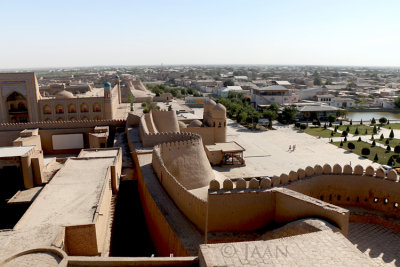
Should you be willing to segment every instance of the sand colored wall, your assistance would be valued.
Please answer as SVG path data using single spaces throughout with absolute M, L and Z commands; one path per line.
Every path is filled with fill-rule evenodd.
M 95 256 L 99 254 L 96 237 L 96 228 L 94 224 L 90 224 L 86 225 L 81 225 L 69 226 L 65 227 L 65 246 L 67 254 L 73 256 L 79 255 L 82 256 Z
M 197 134 L 201 136 L 203 141 L 203 144 L 206 145 L 211 145 L 215 144 L 215 135 L 214 137 L 215 132 L 213 127 L 189 127 L 180 129 L 182 131 L 180 132 L 185 132 Z
M 179 126 L 177 118 L 175 111 L 164 111 L 154 110 L 150 112 L 158 132 L 180 132 L 179 130 Z
M 13 131 L 0 131 L 0 146 L 13 146 L 13 141 L 19 137 L 19 134 L 21 130 L 17 130 Z
M 197 135 L 192 135 L 192 139 L 187 141 L 181 141 L 168 143 L 164 143 L 154 148 L 154 152 L 155 156 L 160 156 L 165 167 L 176 179 L 184 187 L 189 190 L 207 186 L 211 180 L 215 178 L 214 174 L 210 165 L 204 149 L 201 137 Z M 158 158 L 156 157 L 152 159 L 158 160 Z
M 228 179 L 224 181 L 225 188 L 209 191 L 207 207 L 207 233 L 214 232 L 242 232 L 261 231 L 266 228 L 290 222 L 299 219 L 312 217 L 321 218 L 329 221 L 340 228 L 343 234 L 347 235 L 349 212 L 339 207 L 323 202 L 317 200 L 313 198 L 285 188 L 269 189 L 260 186 L 259 182 L 254 180 L 246 186 L 235 189 L 229 189 L 232 181 Z

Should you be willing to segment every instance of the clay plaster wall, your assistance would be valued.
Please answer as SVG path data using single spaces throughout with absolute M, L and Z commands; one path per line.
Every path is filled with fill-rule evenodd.
M 203 141 L 204 145 L 211 145 L 215 144 L 215 139 L 214 132 L 215 132 L 213 127 L 186 127 L 188 128 L 183 128 L 182 127 L 181 132 L 187 132 L 197 134 L 201 136 Z
M 197 227 L 203 231 L 205 230 L 206 218 L 206 200 L 203 200 L 197 197 L 193 194 L 179 182 L 175 176 L 169 172 L 167 167 L 165 166 L 160 154 L 159 148 L 155 148 L 153 152 L 153 156 L 152 165 L 155 172 L 159 180 L 163 187 L 174 202 L 177 206 Z M 186 177 L 191 179 L 191 176 Z
M 177 118 L 175 111 L 164 111 L 154 110 L 150 113 L 156 126 L 158 132 L 180 132 L 179 130 L 179 126 Z

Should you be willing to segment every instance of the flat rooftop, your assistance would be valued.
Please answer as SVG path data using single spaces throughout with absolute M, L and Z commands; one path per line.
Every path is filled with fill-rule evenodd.
M 237 143 L 234 141 L 230 141 L 232 142 L 217 143 L 214 145 L 206 145 L 206 147 L 210 152 L 213 151 L 221 151 L 225 153 L 226 152 L 240 152 L 245 151 L 245 149 Z
M 29 152 L 30 151 L 36 147 L 34 146 L 12 146 L 8 147 L 0 147 L 0 158 L 5 157 L 17 157 L 22 156 Z
M 107 173 L 109 166 L 113 164 L 115 158 L 69 158 L 66 162 L 64 166 L 45 187 L 37 198 L 15 227 L 14 230 L 36 227 L 47 225 L 56 225 L 63 226 L 85 224 L 92 223 L 106 181 Z
M 95 158 L 110 157 L 115 157 L 118 155 L 119 149 L 120 148 L 114 148 L 106 149 L 102 148 L 104 149 L 82 149 L 78 156 L 79 158 L 86 157 L 90 158 L 95 157 Z

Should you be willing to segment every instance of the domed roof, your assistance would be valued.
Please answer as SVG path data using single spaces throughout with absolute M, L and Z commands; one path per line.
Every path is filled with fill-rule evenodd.
M 178 121 L 179 127 L 180 128 L 187 128 L 187 126 L 184 122 L 180 121 Z
M 226 112 L 226 110 L 225 106 L 224 106 L 220 103 L 218 103 L 218 104 L 214 106 L 213 110 L 223 111 Z
M 198 120 L 193 120 L 189 125 L 189 127 L 201 127 L 202 126 L 202 122 Z
M 210 99 L 205 103 L 208 105 L 215 106 L 216 104 L 216 102 L 214 100 Z
M 65 99 L 74 98 L 74 96 L 71 92 L 64 90 L 61 91 L 57 93 L 56 93 L 55 97 L 58 99 Z
M 104 89 L 110 91 L 111 89 L 111 84 L 109 82 L 105 82 L 107 83 L 104 83 Z

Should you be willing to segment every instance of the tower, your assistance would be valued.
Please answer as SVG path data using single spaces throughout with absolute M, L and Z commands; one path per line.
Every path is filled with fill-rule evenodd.
M 115 85 L 117 86 L 118 92 L 118 101 L 120 105 L 122 102 L 121 93 L 120 82 L 120 78 L 117 74 L 115 77 Z
M 104 119 L 113 119 L 113 114 L 112 97 L 112 91 L 111 84 L 108 82 L 107 81 L 104 85 Z

